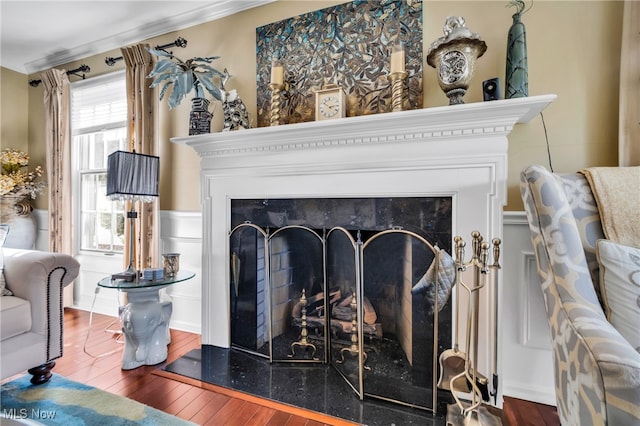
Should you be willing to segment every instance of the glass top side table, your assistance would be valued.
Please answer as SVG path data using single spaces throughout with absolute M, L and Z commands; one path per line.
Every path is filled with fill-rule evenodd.
M 195 276 L 194 272 L 184 270 L 180 270 L 175 276 L 165 276 L 164 278 L 156 280 L 142 280 L 142 279 L 131 281 L 127 281 L 120 279 L 113 279 L 110 277 L 106 277 L 99 281 L 98 285 L 101 287 L 122 290 L 127 292 L 135 290 L 147 290 L 155 287 L 162 288 L 183 281 L 189 280 Z
M 105 288 L 116 289 L 127 293 L 128 302 L 120 311 L 120 316 L 125 342 L 122 358 L 122 370 L 129 370 L 145 365 L 155 365 L 165 361 L 169 355 L 167 347 L 170 342 L 170 335 L 169 324 L 172 311 L 172 303 L 169 299 L 161 301 L 159 293 L 160 290 L 174 284 L 191 279 L 195 276 L 194 272 L 182 270 L 175 275 L 156 280 L 146 280 L 128 281 L 106 277 L 99 281 L 98 286 Z

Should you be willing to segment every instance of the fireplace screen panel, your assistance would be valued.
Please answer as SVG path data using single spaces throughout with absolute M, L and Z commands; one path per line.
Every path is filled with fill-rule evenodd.
M 361 341 L 360 318 L 357 301 L 360 293 L 359 244 L 347 230 L 342 227 L 331 229 L 326 237 L 327 279 L 327 286 L 329 290 L 328 307 L 329 316 L 331 320 L 330 335 L 330 354 L 332 363 L 359 396 L 363 395 L 361 375 L 359 373 L 361 369 L 362 361 L 360 341 Z
M 451 197 L 409 198 L 232 200 L 231 267 L 232 339 L 233 346 L 267 356 L 274 362 L 325 362 L 334 366 L 360 398 L 371 396 L 432 410 L 436 403 L 437 358 L 442 350 L 451 346 L 451 302 L 434 307 L 433 294 L 412 291 L 435 259 L 435 245 L 451 253 Z M 233 304 L 244 301 L 267 305 L 262 309 L 239 308 Z M 250 317 L 235 325 L 237 315 Z M 267 277 L 265 285 L 259 281 L 262 276 Z M 264 317 L 268 319 L 266 327 L 262 327 Z
M 268 237 L 269 244 L 271 312 L 272 361 L 325 361 L 325 299 L 324 267 L 323 256 L 324 248 L 322 238 L 309 228 L 297 226 L 292 226 L 279 229 Z
M 393 230 L 374 235 L 365 242 L 362 249 L 363 289 L 363 323 L 366 359 L 363 375 L 364 393 L 417 406 L 429 405 L 433 399 L 432 389 L 437 368 L 437 354 L 436 327 L 439 307 L 434 306 L 437 302 L 432 294 L 427 294 L 413 290 L 435 259 L 435 254 L 428 243 L 415 234 L 397 230 Z M 367 333 L 367 327 L 375 329 L 375 334 Z M 367 349 L 367 341 L 372 347 Z
M 267 269 L 266 234 L 262 229 L 250 224 L 244 224 L 235 228 L 230 237 L 230 314 L 232 319 L 231 324 L 231 344 L 236 347 L 251 351 L 266 357 L 270 357 L 268 325 L 268 308 Z

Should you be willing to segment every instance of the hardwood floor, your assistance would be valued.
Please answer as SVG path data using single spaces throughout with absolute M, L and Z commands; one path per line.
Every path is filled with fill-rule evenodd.
M 354 425 L 344 420 L 254 397 L 186 378 L 177 377 L 160 369 L 165 363 L 154 366 L 145 366 L 132 370 L 125 371 L 120 368 L 122 344 L 115 341 L 117 336 L 104 330 L 118 327 L 114 317 L 95 314 L 86 348 L 89 353 L 97 358 L 88 355 L 83 349 L 89 327 L 89 312 L 66 308 L 65 315 L 64 356 L 57 360 L 53 372 L 73 380 L 91 385 L 115 394 L 127 397 L 189 421 L 202 425 L 305 426 L 339 425 Z M 171 329 L 171 341 L 167 364 L 201 345 L 200 335 Z
M 53 372 L 73 380 L 91 385 L 115 394 L 122 395 L 194 423 L 203 425 L 302 426 L 319 426 L 326 425 L 347 426 L 353 423 L 318 413 L 282 404 L 162 371 L 163 363 L 156 366 L 145 366 L 132 370 L 125 371 L 120 368 L 122 344 L 116 341 L 116 335 L 105 330 L 119 328 L 115 317 L 94 314 L 88 341 L 89 312 L 66 308 L 65 316 L 64 356 L 57 360 Z M 554 407 L 538 404 L 504 396 L 503 424 L 515 426 L 556 426 L 560 424 Z M 201 347 L 200 335 L 176 330 L 171 330 L 171 342 L 166 363 L 171 363 L 192 349 Z M 86 349 L 89 355 L 83 350 L 87 340 Z
M 503 424 L 510 426 L 560 426 L 559 418 L 556 410 L 554 406 L 545 405 L 506 396 L 505 395 L 503 407 Z

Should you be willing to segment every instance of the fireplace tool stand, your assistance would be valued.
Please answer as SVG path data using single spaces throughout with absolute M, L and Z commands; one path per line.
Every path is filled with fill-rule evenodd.
M 447 425 L 502 425 L 499 415 L 491 412 L 490 408 L 482 404 L 483 400 L 489 401 L 488 380 L 477 371 L 478 348 L 478 331 L 479 291 L 485 286 L 489 269 L 499 269 L 499 251 L 500 239 L 493 239 L 493 246 L 494 264 L 488 265 L 489 249 L 489 243 L 483 242 L 483 238 L 478 231 L 473 231 L 472 236 L 472 259 L 468 262 L 464 261 L 464 249 L 466 244 L 461 237 L 455 237 L 456 262 L 457 272 L 456 277 L 457 291 L 463 288 L 469 293 L 466 328 L 466 340 L 464 370 L 450 379 L 449 386 L 456 403 L 447 406 Z M 473 285 L 467 285 L 462 278 L 462 273 L 469 268 L 473 268 Z M 471 394 L 471 401 L 462 401 L 458 395 L 459 392 Z M 494 354 L 494 370 L 496 367 L 495 358 L 498 354 Z M 460 382 L 465 384 L 461 390 Z M 493 386 L 497 385 L 496 379 Z

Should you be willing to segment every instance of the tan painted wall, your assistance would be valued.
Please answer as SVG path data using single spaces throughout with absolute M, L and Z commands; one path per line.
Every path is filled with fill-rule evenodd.
M 4 67 L 0 67 L 0 150 L 11 148 L 17 149 L 28 152 L 29 137 L 28 132 L 28 83 L 27 76 Z
M 623 2 L 616 1 L 536 1 L 533 8 L 522 18 L 527 30 L 529 69 L 529 95 L 556 93 L 559 99 L 544 111 L 554 170 L 558 172 L 573 171 L 589 166 L 617 165 L 617 135 L 620 44 Z M 154 38 L 148 41 L 152 45 L 168 43 L 180 35 L 188 40 L 187 48 L 173 50 L 178 55 L 185 58 L 206 55 L 222 56 L 215 64 L 219 70 L 228 68 L 233 77 L 228 83 L 229 88 L 235 88 L 248 106 L 252 120 L 256 119 L 255 48 L 255 28 L 282 19 L 337 4 L 344 1 L 280 1 L 225 18 Z M 506 40 L 514 8 L 506 8 L 506 1 L 426 1 L 423 6 L 424 56 L 432 41 L 441 36 L 446 16 L 457 15 L 465 17 L 469 29 L 480 34 L 488 45 L 488 50 L 478 63 L 475 79 L 465 98 L 467 103 L 482 101 L 481 81 L 499 76 L 504 84 Z M 191 148 L 170 144 L 169 137 L 188 135 L 189 102 L 185 102 L 171 112 L 162 101 L 160 134 L 162 162 L 161 193 L 161 210 L 200 211 L 199 174 L 199 158 Z M 520 169 L 529 164 L 548 164 L 542 121 L 539 117 L 526 124 L 516 126 L 510 138 L 507 210 L 523 210 L 518 187 Z M 29 90 L 29 152 L 44 156 L 43 133 L 42 88 Z M 448 101 L 438 86 L 435 71 L 424 62 L 424 107 L 447 105 Z M 122 69 L 123 63 L 108 68 L 104 63 L 105 56 L 121 56 L 116 49 L 66 65 L 62 68 L 71 69 L 84 62 L 91 67 L 90 77 Z M 222 128 L 222 112 L 219 106 L 213 126 L 215 131 Z
M 46 159 L 44 149 L 44 144 L 33 143 L 38 140 L 33 138 L 31 123 L 29 119 L 31 112 L 29 108 L 30 104 L 30 88 L 27 76 L 7 68 L 0 67 L 0 149 L 12 148 L 21 150 L 29 154 L 30 158 L 29 170 L 33 170 L 36 165 L 46 166 Z M 46 194 L 40 194 L 33 204 L 37 208 L 46 208 Z M 38 103 L 42 104 L 41 98 Z

